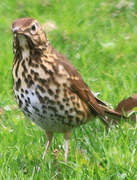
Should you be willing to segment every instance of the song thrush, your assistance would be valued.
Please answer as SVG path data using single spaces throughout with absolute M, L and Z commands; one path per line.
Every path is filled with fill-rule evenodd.
M 70 62 L 62 55 L 53 48 L 49 42 L 45 33 L 39 24 L 35 19 L 31 18 L 22 18 L 15 21 L 12 25 L 12 30 L 14 35 L 13 48 L 14 54 L 15 54 L 13 66 L 13 76 L 14 86 L 13 86 L 16 99 L 19 106 L 26 116 L 40 127 L 45 130 L 48 139 L 43 157 L 44 158 L 47 151 L 50 145 L 52 139 L 53 133 L 64 133 L 65 143 L 65 160 L 67 160 L 69 145 L 70 133 L 71 129 L 79 126 L 88 122 L 88 121 L 93 119 L 97 116 L 106 124 L 108 125 L 107 118 L 106 118 L 108 114 L 113 115 L 117 117 L 121 117 L 121 113 L 118 113 L 110 109 L 100 100 L 96 98 L 92 92 L 85 83 L 80 75 Z

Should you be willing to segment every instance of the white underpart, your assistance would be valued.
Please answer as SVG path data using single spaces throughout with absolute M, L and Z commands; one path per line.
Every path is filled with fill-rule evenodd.
M 18 36 L 19 40 L 19 43 L 23 50 L 22 53 L 23 60 L 24 59 L 30 55 L 30 54 L 29 48 L 26 47 L 28 47 L 28 43 L 25 37 L 26 36 L 20 35 Z

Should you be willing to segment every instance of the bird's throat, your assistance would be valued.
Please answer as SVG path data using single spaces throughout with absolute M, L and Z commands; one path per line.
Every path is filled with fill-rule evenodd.
M 22 35 L 18 35 L 19 43 L 20 48 L 21 46 L 21 50 L 22 58 L 25 59 L 30 56 L 30 51 L 28 43 L 26 37 Z

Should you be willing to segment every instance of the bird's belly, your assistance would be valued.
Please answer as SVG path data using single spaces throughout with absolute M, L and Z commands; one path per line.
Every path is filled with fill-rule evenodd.
M 64 100 L 62 95 L 60 93 L 59 100 L 60 101 L 55 100 L 55 98 L 46 93 L 40 94 L 35 90 L 37 89 L 24 89 L 23 92 L 14 90 L 15 96 L 19 105 L 21 109 L 28 118 L 43 129 L 47 131 L 56 132 L 64 132 L 74 127 L 76 127 L 84 123 L 84 117 L 83 119 L 84 114 L 75 107 L 74 106 L 72 102 L 71 102 L 64 104 L 63 101 Z

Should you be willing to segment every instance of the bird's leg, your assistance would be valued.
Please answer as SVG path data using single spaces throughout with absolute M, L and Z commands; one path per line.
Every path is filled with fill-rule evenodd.
M 70 131 L 68 131 L 64 133 L 65 143 L 65 162 L 67 162 L 67 160 L 69 149 L 69 143 L 70 135 Z
M 43 154 L 42 159 L 45 159 L 46 154 L 48 150 L 52 140 L 53 134 L 54 133 L 48 132 L 46 131 L 47 140 L 48 140 L 46 145 L 45 150 Z

